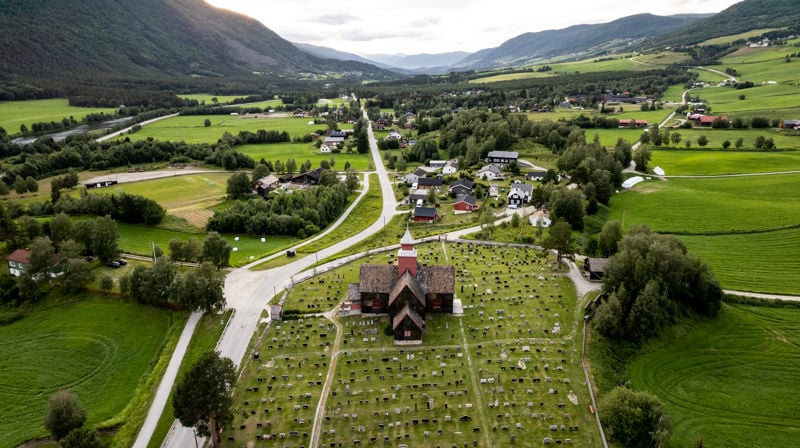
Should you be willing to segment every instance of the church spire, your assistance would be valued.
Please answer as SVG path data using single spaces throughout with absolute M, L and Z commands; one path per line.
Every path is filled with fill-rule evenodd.
M 407 226 L 406 232 L 405 233 L 401 240 L 401 247 L 398 254 L 398 278 L 402 276 L 408 270 L 412 276 L 416 277 L 417 271 L 417 253 L 414 247 L 414 241 Z

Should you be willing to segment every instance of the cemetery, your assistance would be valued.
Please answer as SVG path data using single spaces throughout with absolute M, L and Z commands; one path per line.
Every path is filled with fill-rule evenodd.
M 271 447 L 309 447 L 318 433 L 318 446 L 331 447 L 461 447 L 509 445 L 532 446 L 554 445 L 597 446 L 600 441 L 580 360 L 582 335 L 577 323 L 583 316 L 572 283 L 558 271 L 555 259 L 531 247 L 510 247 L 477 243 L 437 242 L 415 245 L 420 265 L 452 265 L 455 269 L 455 296 L 463 304 L 463 314 L 427 314 L 425 339 L 417 346 L 395 345 L 388 315 L 370 314 L 340 316 L 338 309 L 347 299 L 349 284 L 358 283 L 361 264 L 397 264 L 397 251 L 380 252 L 315 276 L 294 286 L 284 296 L 283 321 L 260 327 L 233 397 L 235 422 L 224 437 L 234 446 Z

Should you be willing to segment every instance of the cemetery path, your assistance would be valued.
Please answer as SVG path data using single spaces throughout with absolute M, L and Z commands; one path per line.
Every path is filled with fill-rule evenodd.
M 322 314 L 336 326 L 336 337 L 330 355 L 328 370 L 315 414 L 311 434 L 309 448 L 315 448 L 319 446 L 319 441 L 321 433 L 321 428 L 324 417 L 326 406 L 328 396 L 329 396 L 340 351 L 341 342 L 343 337 L 343 329 L 338 318 L 338 306 L 332 310 Z

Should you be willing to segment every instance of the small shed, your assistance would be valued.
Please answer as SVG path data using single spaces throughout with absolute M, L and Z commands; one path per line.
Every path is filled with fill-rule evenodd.
M 607 267 L 609 262 L 609 258 L 587 258 L 584 263 L 584 270 L 589 280 L 602 281 Z

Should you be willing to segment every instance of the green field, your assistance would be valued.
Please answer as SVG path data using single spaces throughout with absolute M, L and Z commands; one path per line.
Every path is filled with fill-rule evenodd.
M 742 137 L 743 141 L 742 149 L 755 149 L 755 139 L 760 136 L 773 139 L 776 149 L 782 150 L 789 149 L 800 149 L 800 136 L 791 134 L 786 132 L 781 132 L 775 129 L 726 129 L 694 128 L 692 129 L 671 129 L 670 133 L 677 133 L 681 135 L 681 140 L 676 146 L 670 142 L 669 146 L 663 145 L 666 147 L 673 147 L 679 149 L 685 149 L 685 141 L 691 141 L 691 149 L 723 149 L 723 145 L 726 140 L 730 142 L 729 150 L 733 150 L 737 139 Z M 697 140 L 702 135 L 706 136 L 708 142 L 706 146 L 702 147 L 698 145 Z
M 488 83 L 526 79 L 530 79 L 543 78 L 555 76 L 554 72 L 518 72 L 514 73 L 507 73 L 483 77 L 470 80 L 469 83 L 476 84 Z
M 0 125 L 10 134 L 14 134 L 20 131 L 20 125 L 25 124 L 29 129 L 33 123 L 54 121 L 59 122 L 64 118 L 72 116 L 78 121 L 88 114 L 97 113 L 113 114 L 117 112 L 117 108 L 98 108 L 76 107 L 70 106 L 67 99 L 48 99 L 39 100 L 0 102 Z
M 133 140 L 144 140 L 150 137 L 157 140 L 184 141 L 188 143 L 216 143 L 226 131 L 236 136 L 241 131 L 274 130 L 287 132 L 293 137 L 301 137 L 317 131 L 327 129 L 326 124 L 308 124 L 310 118 L 277 117 L 261 118 L 256 118 L 246 115 L 196 115 L 194 116 L 179 116 L 157 122 L 147 126 L 133 134 L 120 137 L 122 139 L 129 137 Z M 203 122 L 209 118 L 213 124 L 206 128 Z
M 246 97 L 248 95 L 218 95 L 201 93 L 199 94 L 179 94 L 178 97 L 185 99 L 192 99 L 196 100 L 202 104 L 210 105 L 219 104 L 226 104 L 231 102 L 237 99 Z M 211 99 L 216 97 L 217 101 L 216 103 Z
M 794 395 L 800 380 L 800 329 L 797 325 L 800 310 L 725 305 L 717 318 L 697 324 L 686 333 L 634 358 L 629 368 L 633 388 L 654 393 L 666 406 L 674 425 L 670 446 L 687 447 L 701 437 L 705 446 L 716 447 L 747 448 L 761 446 L 796 446 L 800 429 L 800 403 Z
M 337 154 L 329 153 L 325 154 L 320 152 L 312 143 L 281 143 L 277 144 L 254 144 L 238 146 L 236 150 L 249 156 L 257 162 L 262 158 L 273 162 L 279 160 L 285 163 L 287 159 L 292 158 L 297 162 L 298 166 L 308 160 L 312 162 L 312 168 L 318 168 L 322 160 L 334 160 L 335 164 L 332 168 L 339 171 L 344 171 L 346 162 L 350 162 L 352 169 L 360 171 L 367 170 L 372 160 L 370 154 L 359 154 L 355 152 L 348 154 L 344 152 Z
M 752 88 L 739 90 L 729 87 L 720 87 L 696 89 L 691 92 L 693 96 L 699 96 L 710 104 L 714 115 L 727 115 L 731 119 L 736 117 L 747 118 L 758 116 L 773 119 L 797 119 L 800 115 L 800 107 L 797 102 L 797 98 L 800 93 L 799 88 L 783 84 L 766 84 L 756 86 Z M 739 99 L 740 95 L 744 95 L 746 99 Z
M 746 40 L 751 38 L 760 36 L 765 33 L 776 30 L 772 28 L 766 28 L 764 29 L 760 29 L 752 30 L 745 32 L 733 35 L 724 36 L 712 39 L 707 40 L 698 44 L 698 45 L 702 46 L 715 45 L 728 44 L 738 40 Z
M 0 373 L 0 416 L 6 429 L 0 433 L 0 446 L 14 446 L 29 438 L 46 435 L 42 420 L 47 408 L 47 398 L 59 389 L 67 388 L 75 392 L 88 414 L 88 424 L 93 425 L 117 418 L 149 375 L 174 325 L 180 326 L 184 315 L 161 309 L 136 305 L 119 300 L 92 296 L 82 296 L 77 302 L 41 307 L 23 319 L 0 328 L 0 356 L 4 361 Z
M 656 149 L 652 151 L 651 167 L 660 166 L 668 176 L 679 175 L 714 175 L 748 173 L 761 173 L 800 170 L 800 151 L 785 151 L 775 152 L 753 151 L 733 151 L 717 150 L 713 151 L 691 150 L 664 150 Z
M 422 346 L 395 346 L 384 332 L 387 317 L 357 316 L 341 319 L 342 343 L 338 357 L 332 353 L 336 325 L 318 316 L 273 324 L 257 346 L 261 358 L 247 360 L 234 399 L 236 420 L 231 434 L 237 447 L 251 442 L 253 447 L 308 446 L 315 411 L 331 361 L 338 360 L 325 406 L 320 446 L 353 446 L 356 439 L 363 446 L 500 446 L 510 442 L 512 435 L 522 447 L 549 437 L 583 447 L 596 447 L 601 441 L 589 409 L 589 400 L 579 364 L 581 336 L 573 322 L 580 310 L 571 281 L 553 272 L 553 261 L 535 250 L 438 243 L 417 245 L 420 262 L 430 264 L 451 263 L 459 267 L 456 290 L 465 307 L 465 316 L 428 315 Z M 374 255 L 305 281 L 291 290 L 284 308 L 318 313 L 333 308 L 346 293 L 347 283 L 357 281 L 360 263 L 384 263 L 393 261 L 394 251 Z M 551 332 L 557 322 L 562 324 L 561 334 Z M 555 432 L 547 428 L 553 424 L 559 425 Z M 275 436 L 264 440 L 264 434 Z

